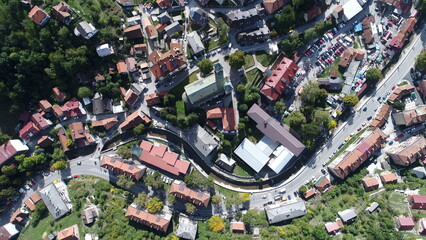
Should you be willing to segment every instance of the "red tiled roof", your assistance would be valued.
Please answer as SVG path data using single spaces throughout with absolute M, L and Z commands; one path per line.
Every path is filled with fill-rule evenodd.
M 47 127 L 51 125 L 50 124 L 40 113 L 36 113 L 32 115 L 31 119 L 33 123 L 38 127 L 36 128 L 43 129 Z
M 58 89 L 59 88 L 55 87 L 52 90 L 52 92 L 54 96 L 59 102 L 63 101 L 66 97 L 66 94 Z
M 24 204 L 27 206 L 30 211 L 34 211 L 36 207 L 32 201 L 28 199 L 26 200 L 25 200 Z
M 39 25 L 42 23 L 45 18 L 49 17 L 47 13 L 42 9 L 37 6 L 34 6 L 28 14 L 29 18 L 31 18 L 33 22 Z
M 146 103 L 147 101 L 147 106 L 149 107 L 160 103 L 161 101 L 160 97 L 157 93 L 154 93 L 150 94 L 146 96 L 145 97 Z
M 147 212 L 138 209 L 132 206 L 129 206 L 126 212 L 125 217 L 133 221 L 135 221 L 142 224 L 154 229 L 165 232 L 167 231 L 170 221 L 159 216 L 153 215 Z
M 139 180 L 143 175 L 145 170 L 131 165 L 120 161 L 118 159 L 110 157 L 111 156 L 103 156 L 101 164 L 101 166 L 118 173 L 133 177 L 135 180 Z
M 126 120 L 119 125 L 119 129 L 121 129 L 121 131 L 125 131 L 134 127 L 142 123 L 149 123 L 150 121 L 149 117 L 148 117 L 144 114 L 138 111 L 135 111 L 126 118 Z
M 39 106 L 41 107 L 43 111 L 48 112 L 51 110 L 52 106 L 50 102 L 46 100 L 40 100 L 39 102 Z
M 37 145 L 41 147 L 46 147 L 52 144 L 53 142 L 52 138 L 51 140 L 46 134 L 45 136 L 43 136 L 37 141 Z
M 265 11 L 269 14 L 271 14 L 283 7 L 285 5 L 285 1 L 283 0 L 265 0 L 263 1 L 263 5 L 265 9 Z
M 267 78 L 264 85 L 260 91 L 267 97 L 272 100 L 276 100 L 285 90 L 295 75 L 299 68 L 295 63 L 295 62 L 287 58 L 285 56 L 277 66 L 272 75 Z
M 118 73 L 121 74 L 127 73 L 127 69 L 126 65 L 124 61 L 118 61 L 116 65 Z
M 113 118 L 102 119 L 104 120 L 93 121 L 92 124 L 93 127 L 103 127 L 107 130 L 109 130 L 111 128 L 118 122 L 117 117 L 111 117 Z
M 69 5 L 68 4 L 64 2 L 60 2 L 59 4 L 53 7 L 51 12 L 53 16 L 55 16 L 59 21 L 64 22 L 65 22 L 66 18 L 70 17 L 71 16 L 70 14 L 71 10 Z
M 35 204 L 41 200 L 41 198 L 39 194 L 39 193 L 36 192 L 34 193 L 30 196 L 31 201 Z
M 24 125 L 24 126 L 19 132 L 19 137 L 27 141 L 33 136 L 39 132 L 40 131 L 37 127 L 33 122 L 29 122 Z
M 142 30 L 142 28 L 140 24 L 139 24 L 132 26 L 125 29 L 124 30 L 124 34 L 128 39 L 141 38 L 143 37 Z
M 207 118 L 208 119 L 218 119 L 218 118 L 222 119 L 223 130 L 226 131 L 236 131 L 237 129 L 237 124 L 235 118 L 235 112 L 234 108 L 213 108 L 215 109 L 211 109 L 206 112 Z
M 189 188 L 182 182 L 178 182 L 176 183 L 172 183 L 172 184 L 169 189 L 169 193 L 172 193 L 176 195 L 180 198 L 182 198 L 188 201 L 204 207 L 207 207 L 210 199 L 210 195 L 202 192 L 195 191 Z
M 82 113 L 80 109 L 79 108 L 79 102 L 74 98 L 64 104 L 61 108 L 61 111 L 62 109 L 64 115 L 68 118 L 76 117 L 82 115 Z
M 246 231 L 245 224 L 242 222 L 231 222 L 231 231 L 240 231 L 244 232 Z
M 69 149 L 69 146 L 68 148 L 67 143 L 68 137 L 66 135 L 65 130 L 62 128 L 61 127 L 57 134 L 63 150 L 66 151 L 70 150 Z
M 409 196 L 411 197 L 413 203 L 417 203 L 426 204 L 426 195 L 413 195 Z
M 57 240 L 78 240 L 80 239 L 79 235 L 79 231 L 78 226 L 77 224 L 74 225 L 69 227 L 63 230 L 59 231 L 57 236 Z
M 169 0 L 156 0 L 156 2 L 160 7 L 161 8 L 167 8 L 171 7 L 171 4 Z

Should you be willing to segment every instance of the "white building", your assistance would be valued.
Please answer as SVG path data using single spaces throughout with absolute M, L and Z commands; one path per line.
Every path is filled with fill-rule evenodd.
M 113 46 L 112 46 L 107 43 L 108 44 L 105 44 L 101 45 L 96 48 L 97 53 L 100 57 L 104 57 L 115 53 L 114 52 Z
M 93 37 L 99 30 L 94 27 L 92 23 L 89 23 L 85 21 L 81 22 L 80 22 L 74 30 L 74 32 L 76 36 L 80 36 L 80 35 L 86 39 L 89 39 Z

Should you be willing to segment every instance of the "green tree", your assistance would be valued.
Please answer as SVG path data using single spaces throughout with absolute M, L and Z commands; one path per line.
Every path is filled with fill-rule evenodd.
M 118 177 L 117 186 L 118 186 L 124 189 L 129 189 L 135 185 L 135 183 L 131 178 L 124 175 L 119 175 Z
M 332 120 L 328 122 L 327 127 L 328 129 L 332 129 L 336 127 L 337 126 L 337 122 L 334 120 Z
M 328 111 L 320 110 L 315 110 L 314 115 L 314 121 L 321 125 L 322 126 L 327 126 L 328 124 L 331 120 L 330 115 Z
M 40 220 L 47 216 L 47 208 L 44 202 L 42 201 L 38 201 L 35 206 L 35 210 L 31 213 L 31 217 L 32 219 L 31 223 L 34 227 L 37 226 Z
M 301 95 L 301 99 L 304 107 L 308 106 L 313 107 L 324 107 L 326 106 L 326 102 L 328 95 L 327 91 L 324 89 L 320 89 L 319 86 L 318 82 L 309 81 L 304 87 L 304 91 Z
M 378 83 L 382 78 L 382 74 L 380 70 L 376 68 L 370 68 L 366 73 L 366 79 L 369 83 L 374 85 Z
M 150 186 L 153 188 L 158 189 L 163 188 L 164 183 L 163 182 L 161 178 L 161 174 L 157 171 L 153 171 L 155 172 L 152 174 L 146 174 L 143 180 L 145 184 L 145 185 Z
M 274 16 L 276 25 L 275 29 L 280 33 L 286 33 L 291 29 L 295 27 L 296 21 L 296 14 L 294 8 L 290 5 L 289 4 L 285 6 L 284 7 L 281 14 L 277 14 Z
M 314 28 L 311 28 L 307 29 L 304 33 L 304 42 L 306 43 L 316 38 L 318 35 L 317 31 Z
M 397 101 L 392 104 L 395 109 L 402 111 L 405 109 L 405 103 L 401 101 Z
M 142 193 L 139 193 L 137 197 L 134 199 L 134 203 L 139 206 L 144 207 L 146 206 L 146 204 L 148 197 L 147 199 L 147 194 L 144 192 L 140 192 Z
M 184 180 L 184 181 L 188 186 L 195 187 L 204 187 L 204 188 L 213 186 L 213 184 L 212 180 L 203 176 L 196 170 L 194 170 L 189 174 L 185 175 Z
M 218 216 L 212 216 L 207 222 L 210 229 L 211 230 L 214 232 L 222 232 L 224 229 L 224 224 L 223 219 Z
M 275 114 L 279 114 L 280 115 L 284 114 L 286 108 L 285 103 L 281 100 L 279 101 L 277 101 L 274 105 L 274 110 Z
M 219 44 L 221 45 L 228 42 L 229 40 L 229 27 L 222 18 L 218 18 L 217 23 L 218 23 L 219 37 Z
M 238 93 L 243 94 L 244 94 L 246 88 L 245 87 L 243 84 L 238 84 L 236 90 Z
M 301 126 L 306 123 L 306 117 L 301 113 L 303 112 L 297 111 L 292 111 L 288 117 L 289 124 L 291 128 L 296 130 L 301 129 Z
M 53 162 L 61 161 L 65 161 L 66 159 L 65 153 L 61 147 L 56 147 L 51 155 L 51 156 Z
M 176 201 L 176 196 L 173 194 L 168 194 L 167 197 L 167 202 L 170 204 L 174 204 Z
M 175 105 L 176 99 L 176 97 L 172 94 L 168 93 L 170 94 L 167 94 L 164 98 L 163 102 L 165 106 L 171 106 Z
M 185 205 L 186 211 L 187 213 L 191 214 L 195 212 L 196 210 L 196 206 L 194 204 L 190 203 L 186 203 Z
M 141 135 L 145 129 L 145 128 L 144 124 L 140 124 L 134 128 L 133 129 L 133 133 L 136 135 Z
M 304 124 L 302 127 L 301 135 L 304 140 L 310 140 L 312 141 L 318 137 L 320 132 L 322 131 L 321 127 L 314 123 L 307 123 L 309 124 Z
M 222 200 L 221 196 L 217 195 L 213 195 L 211 198 L 211 202 L 214 204 L 218 204 L 222 202 Z
M 305 194 L 307 191 L 308 190 L 306 186 L 304 185 L 303 185 L 299 188 L 299 192 L 303 195 L 305 195 Z
M 425 51 L 421 53 L 417 56 L 415 66 L 416 70 L 423 72 L 426 70 L 426 51 Z M 426 8 L 426 1 L 424 1 L 425 6 Z
M 248 111 L 248 107 L 247 104 L 239 104 L 238 107 L 239 112 L 244 113 L 246 113 Z
M 168 235 L 165 239 L 166 240 L 179 240 L 179 237 L 178 237 L 172 233 L 173 234 Z
M 89 98 L 93 96 L 93 94 L 91 90 L 87 87 L 80 87 L 79 89 L 78 87 L 78 92 L 77 94 L 79 98 Z
M 53 164 L 52 167 L 55 170 L 61 170 L 66 169 L 67 165 L 67 162 L 62 160 L 60 161 L 58 161 Z
M 2 134 L 0 131 L 0 145 L 2 145 L 7 141 L 11 139 L 12 138 L 8 135 L 6 134 Z M 0 82 L 0 97 L 1 99 L 2 91 L 2 84 L 4 83 Z
M 162 210 L 163 206 L 163 203 L 159 198 L 155 197 L 150 199 L 146 202 L 146 208 L 149 213 L 156 213 Z
M 66 146 L 69 147 L 73 146 L 74 145 L 74 141 L 71 139 L 67 139 L 66 142 Z
M 0 187 L 3 188 L 7 187 L 7 186 L 11 185 L 11 180 L 5 175 L 0 175 Z
M 344 104 L 349 107 L 354 107 L 357 103 L 358 105 L 359 100 L 358 96 L 357 96 L 354 94 L 348 94 L 344 96 L 343 101 Z
M 244 59 L 245 53 L 239 50 L 238 50 L 229 55 L 229 65 L 234 68 L 238 69 L 242 67 L 245 63 L 245 57 Z
M 198 62 L 197 65 L 199 68 L 201 73 L 205 75 L 209 73 L 213 70 L 213 62 L 211 60 L 206 58 L 207 59 L 204 59 Z
M 120 146 L 119 146 L 116 152 L 117 154 L 118 155 L 124 159 L 128 159 L 131 158 L 132 154 L 131 150 L 128 146 L 122 145 Z
M 1 168 L 1 172 L 5 175 L 9 177 L 9 176 L 13 176 L 13 175 L 17 174 L 18 170 L 18 169 L 15 164 L 10 164 L 12 165 L 5 165 Z

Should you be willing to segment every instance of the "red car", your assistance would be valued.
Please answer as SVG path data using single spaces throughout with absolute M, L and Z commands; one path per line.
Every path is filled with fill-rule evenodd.
M 78 178 L 80 176 L 78 175 L 73 175 L 73 178 Z
M 392 88 L 393 91 L 396 87 L 396 86 L 395 84 Z
M 393 23 L 392 22 L 388 22 L 388 26 L 391 27 L 393 26 Z
M 401 134 L 397 136 L 394 140 L 395 141 L 397 141 L 401 139 L 404 135 L 405 134 Z

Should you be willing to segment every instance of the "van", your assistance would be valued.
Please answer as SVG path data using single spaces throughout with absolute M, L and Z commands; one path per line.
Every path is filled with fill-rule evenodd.
M 282 189 L 278 192 L 281 194 L 287 193 L 286 192 L 286 188 Z

